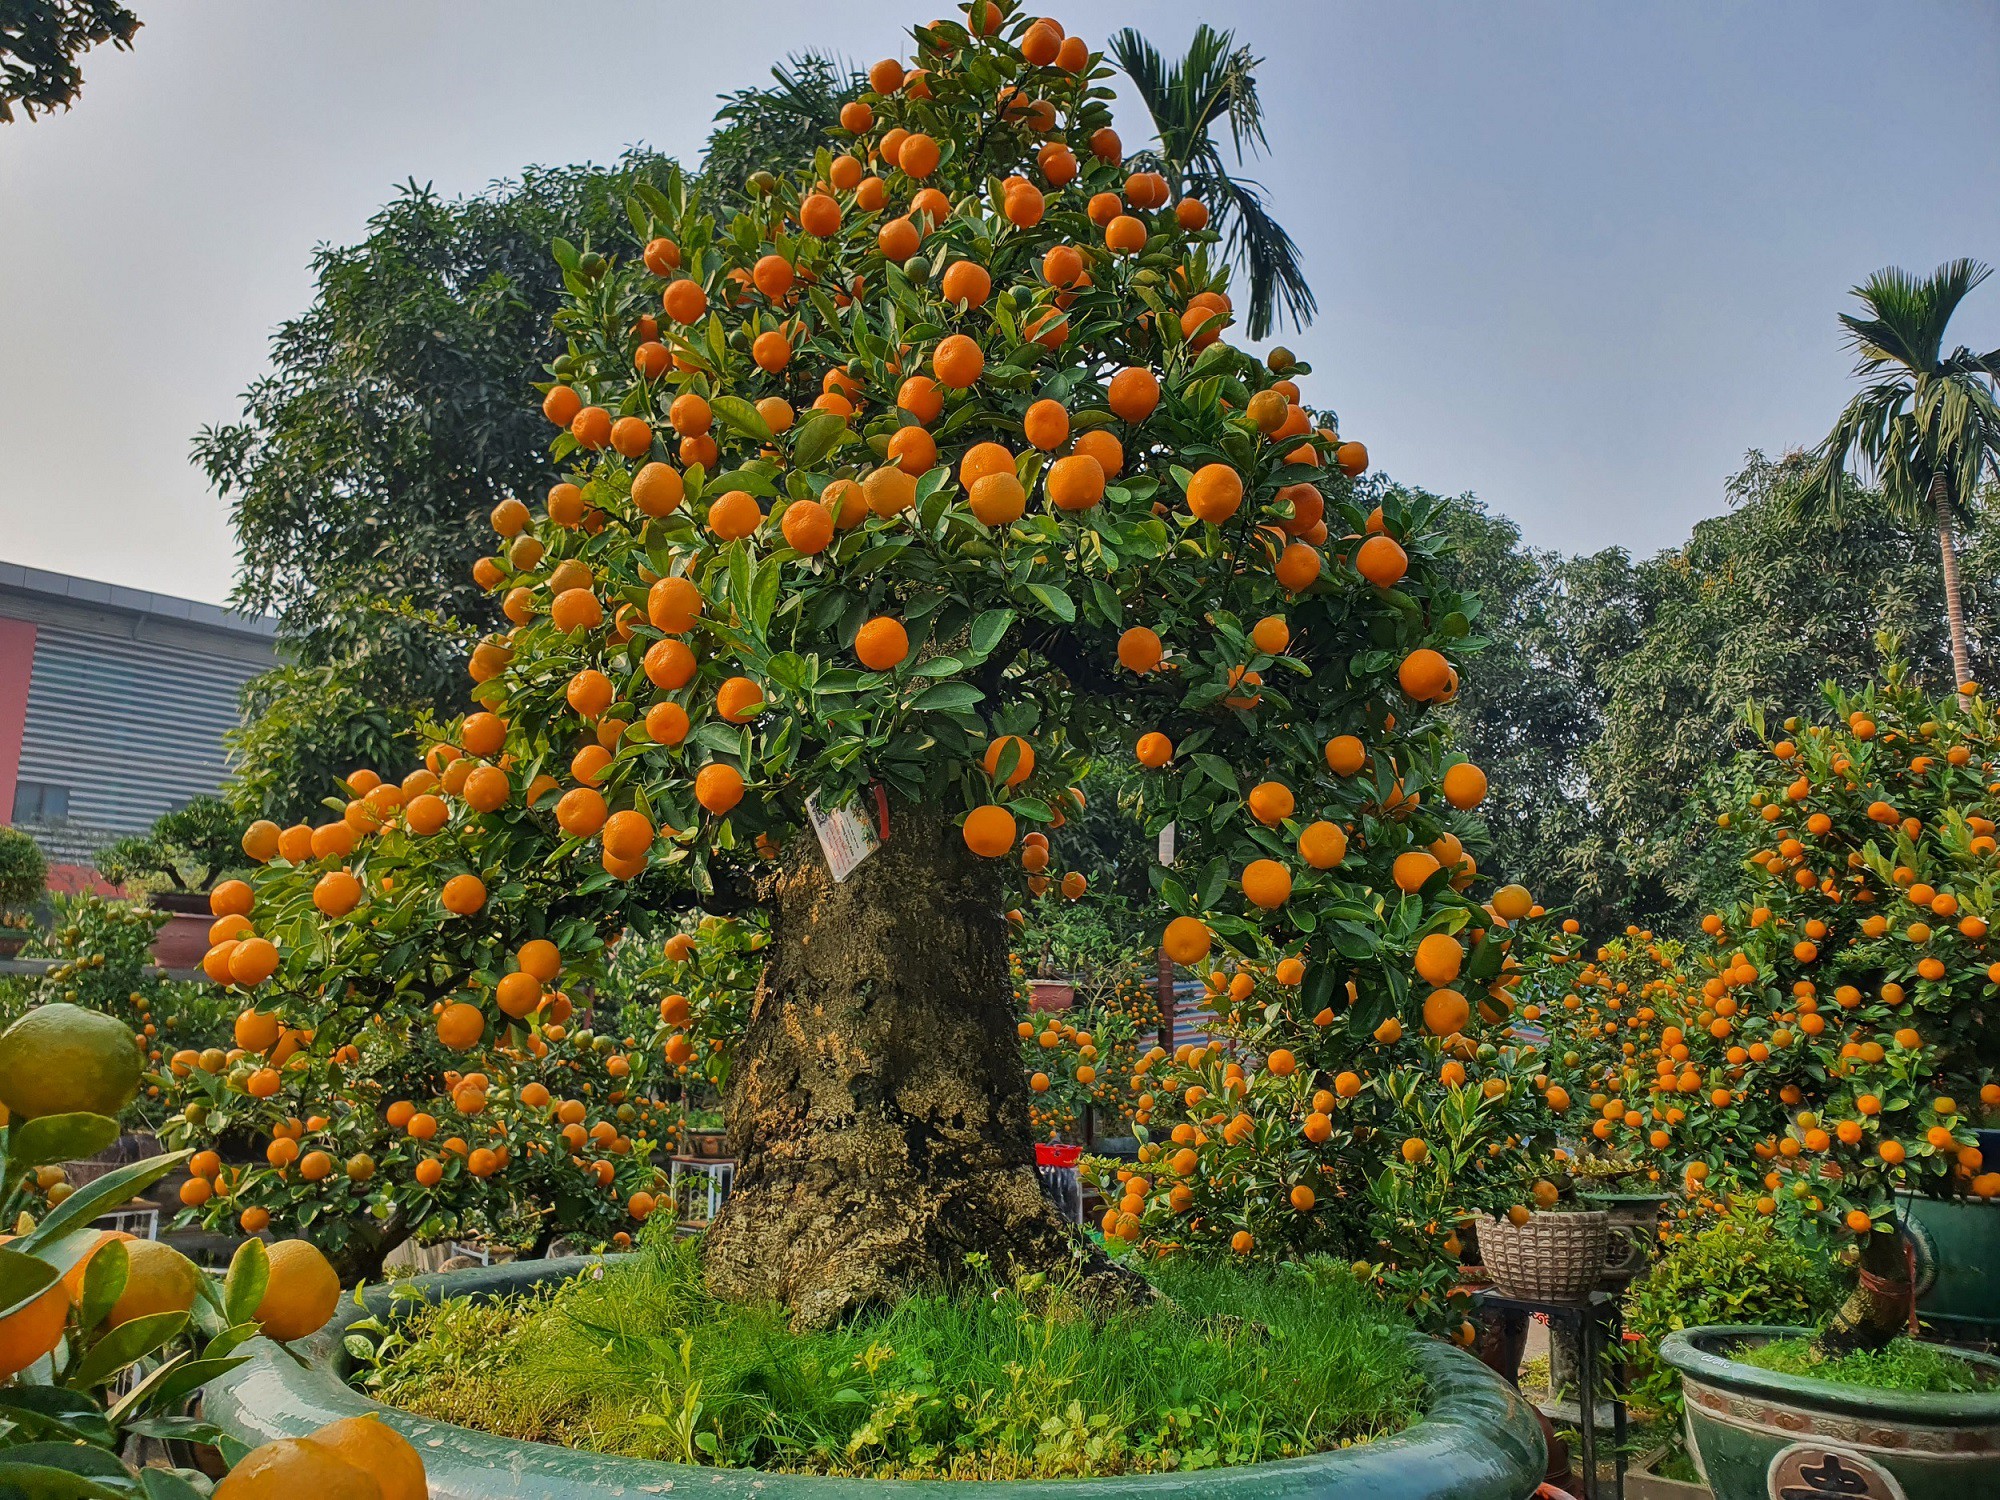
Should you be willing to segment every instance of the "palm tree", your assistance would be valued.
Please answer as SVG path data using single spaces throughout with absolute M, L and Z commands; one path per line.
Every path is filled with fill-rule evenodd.
M 1920 279 L 1896 267 L 1879 271 L 1853 290 L 1867 315 L 1841 315 L 1849 344 L 1859 356 L 1854 374 L 1871 383 L 1850 401 L 1817 452 L 1808 482 L 1794 493 L 1795 510 L 1839 521 L 1844 479 L 1851 465 L 1860 477 L 1877 479 L 1893 512 L 1907 525 L 1935 524 L 1940 549 L 1950 641 L 1957 682 L 1972 680 L 1957 559 L 1956 534 L 1984 471 L 2000 474 L 2000 408 L 1994 384 L 2000 379 L 2000 349 L 1980 356 L 1962 345 L 1946 353 L 1945 330 L 1960 301 L 1990 274 L 1990 267 L 1961 257 Z
M 1297 245 L 1270 214 L 1258 183 L 1231 175 L 1209 130 L 1220 120 L 1227 120 L 1238 168 L 1243 164 L 1245 148 L 1268 150 L 1254 73 L 1261 60 L 1236 43 L 1233 32 L 1218 32 L 1205 23 L 1197 27 L 1185 58 L 1169 67 L 1156 48 L 1134 29 L 1126 28 L 1110 38 L 1109 51 L 1131 79 L 1156 128 L 1156 148 L 1136 155 L 1165 175 L 1175 197 L 1190 195 L 1212 207 L 1227 259 L 1244 269 L 1251 289 L 1247 320 L 1249 336 L 1261 339 L 1271 334 L 1279 307 L 1294 327 L 1303 329 L 1317 310 L 1301 266 Z

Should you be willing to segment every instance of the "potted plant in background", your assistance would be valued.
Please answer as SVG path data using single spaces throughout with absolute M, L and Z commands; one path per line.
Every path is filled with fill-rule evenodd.
M 1678 1500 L 1703 1493 L 1683 1435 L 1685 1411 L 1678 1373 L 1660 1361 L 1659 1348 L 1672 1335 L 1686 1328 L 1729 1321 L 1771 1324 L 1812 1324 L 1830 1315 L 1846 1293 L 1846 1279 L 1824 1245 L 1782 1231 L 1778 1223 L 1742 1202 L 1721 1218 L 1696 1229 L 1669 1228 L 1665 1249 L 1625 1296 L 1628 1398 L 1636 1413 L 1666 1440 L 1637 1459 L 1627 1490 L 1634 1500 Z
M 1673 1196 L 1660 1181 L 1658 1169 L 1620 1154 L 1596 1155 L 1585 1153 L 1573 1156 L 1567 1165 L 1580 1205 L 1603 1210 L 1608 1214 L 1608 1258 L 1600 1279 L 1601 1289 L 1619 1292 L 1646 1270 L 1658 1247 L 1661 1211 Z
M 1745 829 L 1751 849 L 1743 895 L 1702 920 L 1715 946 L 1699 959 L 1703 1008 L 1676 1039 L 1703 1087 L 1687 1093 L 1684 1136 L 1701 1154 L 1684 1169 L 1692 1200 L 1703 1210 L 1740 1197 L 1791 1237 L 1857 1269 L 1851 1295 L 1819 1330 L 1745 1320 L 1681 1331 L 1662 1344 L 1659 1358 L 1682 1374 L 1694 1455 L 1721 1500 L 1790 1492 L 1907 1495 L 1980 1492 L 2000 1465 L 2000 1364 L 1956 1356 L 1903 1336 L 1927 1310 L 1914 1285 L 1899 1219 L 1923 1238 L 1936 1213 L 2000 1227 L 2000 1174 L 1986 1158 L 1976 1126 L 2000 1105 L 2000 1039 L 1991 1022 L 2000 951 L 1991 933 L 2000 850 L 1996 844 L 1995 761 L 2000 735 L 1991 707 L 1972 685 L 1936 696 L 1917 689 L 1885 638 L 1886 679 L 1857 694 L 1829 688 L 1823 715 L 1770 732 L 1754 709 L 1748 717 L 1761 745 L 1742 759 L 1720 826 Z M 1999 1287 L 2000 1233 L 1989 1226 L 1955 1247 L 1968 1279 Z
M 12 958 L 19 952 L 33 926 L 32 908 L 41 898 L 46 885 L 47 865 L 39 847 L 30 836 L 10 828 L 0 828 L 0 958 Z
M 209 949 L 209 929 L 213 921 L 208 892 L 228 871 L 246 864 L 240 845 L 240 820 L 221 797 L 201 796 L 159 818 L 147 832 L 118 840 L 97 854 L 97 868 L 104 878 L 135 896 L 143 894 L 153 907 L 170 914 L 153 943 L 154 960 L 162 969 L 178 972 L 195 970 Z

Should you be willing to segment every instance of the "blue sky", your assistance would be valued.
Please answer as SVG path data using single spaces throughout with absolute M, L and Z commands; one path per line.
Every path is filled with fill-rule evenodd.
M 1835 319 L 1853 282 L 1885 263 L 1924 270 L 1956 254 L 2000 262 L 2000 4 L 1968 1 L 1765 3 L 1092 3 L 1054 12 L 1094 43 L 1134 23 L 1171 54 L 1203 17 L 1232 26 L 1260 54 L 1272 152 L 1252 167 L 1305 252 L 1321 318 L 1287 342 L 1316 366 L 1308 397 L 1334 408 L 1390 474 L 1442 491 L 1474 491 L 1543 547 L 1656 550 L 1724 507 L 1723 482 L 1750 446 L 1776 451 L 1822 434 L 1850 389 Z M 638 141 L 694 159 L 719 91 L 758 81 L 778 53 L 818 43 L 867 62 L 898 49 L 898 26 L 936 9 L 751 0 L 734 5 L 493 0 L 132 0 L 146 23 L 131 54 L 92 53 L 82 102 L 70 114 L 0 127 L 0 558 L 215 601 L 226 596 L 234 563 L 225 507 L 186 460 L 193 431 L 236 414 L 238 393 L 263 367 L 270 330 L 307 303 L 312 245 L 351 239 L 404 178 L 469 192 L 530 162 L 606 160 Z M 1980 348 L 2000 346 L 2000 278 L 1960 312 L 1959 337 Z

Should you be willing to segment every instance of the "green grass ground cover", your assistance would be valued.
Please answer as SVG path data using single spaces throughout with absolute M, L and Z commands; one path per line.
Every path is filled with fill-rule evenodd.
M 1777 1340 L 1733 1355 L 1738 1361 L 1775 1372 L 1886 1390 L 1928 1393 L 1959 1393 L 1992 1390 L 1996 1383 L 1990 1372 L 1936 1346 L 1901 1337 L 1878 1350 L 1858 1351 L 1834 1358 L 1818 1357 L 1807 1339 Z
M 1326 1260 L 1268 1270 L 1174 1258 L 1155 1270 L 1161 1303 L 1099 1320 L 1064 1285 L 1036 1278 L 917 1297 L 833 1331 L 793 1334 L 779 1307 L 721 1304 L 704 1291 L 694 1242 L 662 1235 L 601 1274 L 499 1302 L 452 1301 L 411 1311 L 384 1342 L 364 1381 L 379 1399 L 419 1414 L 521 1439 L 676 1462 L 867 1477 L 1028 1478 L 1183 1470 L 1292 1457 L 1385 1436 L 1417 1418 L 1424 1389 L 1400 1320 L 1346 1266 Z

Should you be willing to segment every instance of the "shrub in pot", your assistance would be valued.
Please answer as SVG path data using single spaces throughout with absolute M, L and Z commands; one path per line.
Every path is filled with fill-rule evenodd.
M 1941 1493 L 1964 1484 L 1962 1463 L 1928 1461 L 1942 1447 L 1962 1456 L 1993 1451 L 2000 1405 L 1982 1393 L 1897 1395 L 1870 1384 L 1872 1365 L 1919 1357 L 1889 1347 L 1911 1317 L 1913 1291 L 1897 1218 L 1934 1198 L 1993 1216 L 2000 1178 L 1980 1148 L 1979 1119 L 2000 1107 L 2000 1035 L 1986 1021 L 2000 970 L 1989 937 L 1995 881 L 1995 727 L 1991 708 L 1972 685 L 1943 697 L 1924 693 L 1894 664 L 1881 682 L 1857 694 L 1828 689 L 1825 714 L 1771 731 L 1754 709 L 1748 719 L 1762 746 L 1742 761 L 1717 837 L 1740 839 L 1747 851 L 1745 898 L 1702 919 L 1711 947 L 1691 960 L 1690 1013 L 1665 1034 L 1659 1085 L 1685 1097 L 1686 1182 L 1699 1213 L 1740 1200 L 1806 1243 L 1838 1235 L 1857 1273 L 1850 1296 L 1802 1346 L 1813 1375 L 1747 1367 L 1741 1358 L 1773 1331 L 1729 1326 L 1687 1330 L 1666 1340 L 1659 1357 L 1682 1373 L 1694 1446 L 1721 1492 L 1745 1495 L 1783 1464 L 1810 1464 L 1825 1482 Z M 1811 1452 L 1763 1453 L 1744 1433 L 1775 1425 L 1797 1434 Z M 1989 1255 L 2000 1236 L 1986 1235 L 1976 1249 Z
M 1659 1361 L 1659 1348 L 1670 1334 L 1692 1327 L 1733 1322 L 1763 1325 L 1816 1324 L 1831 1314 L 1846 1296 L 1851 1279 L 1835 1261 L 1824 1236 L 1802 1239 L 1742 1202 L 1721 1218 L 1669 1231 L 1669 1242 L 1644 1279 L 1634 1284 L 1625 1295 L 1625 1326 L 1637 1339 L 1628 1349 L 1628 1386 L 1634 1406 L 1662 1415 L 1668 1428 L 1678 1433 L 1683 1409 L 1678 1375 Z
M 341 812 L 316 826 L 251 825 L 247 898 L 209 955 L 261 1041 L 221 1085 L 259 1098 L 336 1068 L 378 1018 L 390 1050 L 422 1032 L 518 1099 L 559 1034 L 564 996 L 600 979 L 614 945 L 671 943 L 685 910 L 769 917 L 757 995 L 724 1050 L 734 1192 L 701 1243 L 708 1289 L 726 1298 L 777 1301 L 801 1327 L 820 1327 L 963 1273 L 969 1251 L 1015 1276 L 1077 1273 L 1104 1309 L 1148 1298 L 1143 1278 L 1076 1233 L 1047 1203 L 1035 1170 L 1007 964 L 1009 908 L 1088 884 L 1065 860 L 1063 827 L 1089 807 L 1086 771 L 1110 753 L 1140 762 L 1147 830 L 1179 829 L 1176 864 L 1153 869 L 1159 937 L 1173 960 L 1219 976 L 1232 1001 L 1371 1065 L 1370 1111 L 1393 1117 L 1405 1072 L 1462 1110 L 1495 1114 L 1535 1088 L 1524 1059 L 1481 1053 L 1478 1034 L 1504 1013 L 1533 902 L 1518 886 L 1482 894 L 1470 859 L 1486 777 L 1451 752 L 1437 716 L 1470 660 L 1477 603 L 1451 586 L 1432 502 L 1356 489 L 1368 457 L 1303 404 L 1306 368 L 1281 352 L 1261 364 L 1219 338 L 1234 317 L 1206 208 L 1127 168 L 1085 44 L 980 0 L 958 19 L 917 28 L 917 74 L 886 60 L 814 161 L 760 175 L 725 222 L 688 182 L 636 190 L 631 243 L 555 248 L 569 291 L 557 322 L 569 345 L 539 390 L 561 479 L 544 497 L 504 497 L 491 514 L 497 549 L 476 568 L 512 625 L 470 651 L 477 712 L 427 730 L 427 765 L 397 784 L 361 769 L 345 778 Z M 1294 1141 L 1235 1203 L 1229 1241 L 1254 1249 L 1263 1225 L 1341 1221 L 1312 1185 L 1346 1158 L 1410 1166 L 1412 1131 L 1305 1134 L 1316 1091 L 1296 1049 L 1271 1046 L 1253 1115 L 1215 1057 L 1212 1094 L 1272 1140 Z M 1186 1222 L 1159 1173 L 1112 1222 L 1114 1240 Z M 674 1008 L 658 1055 L 675 1070 L 706 1057 L 694 1005 Z M 416 1171 L 460 1157 L 450 1141 L 411 1148 Z M 1242 1140 L 1229 1111 L 1197 1132 Z

